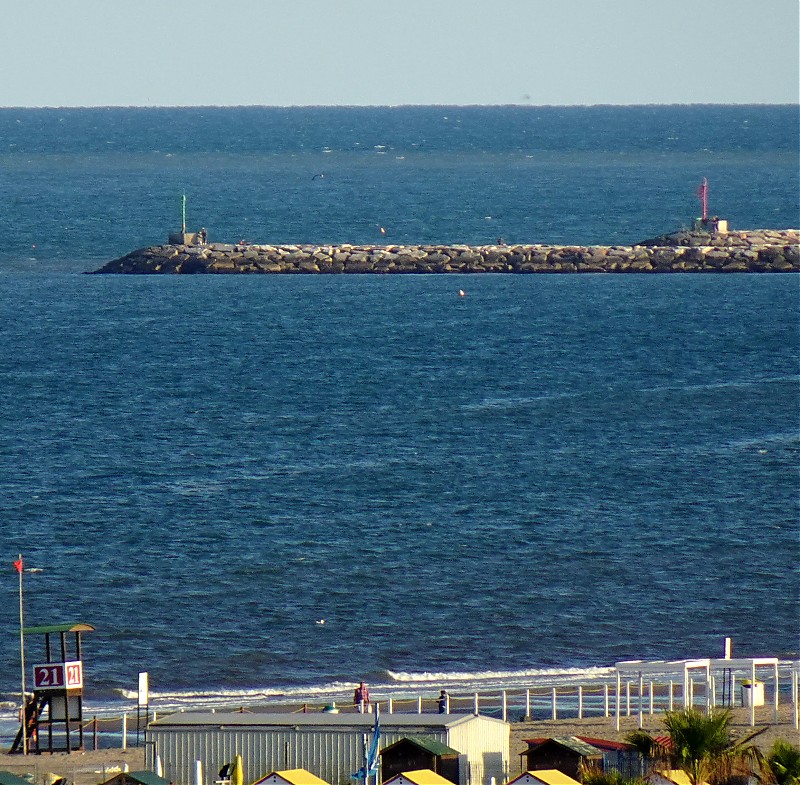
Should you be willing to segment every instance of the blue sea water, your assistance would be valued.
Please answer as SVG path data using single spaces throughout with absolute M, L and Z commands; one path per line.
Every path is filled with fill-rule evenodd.
M 0 583 L 0 692 L 10 716 L 19 679 L 17 580 L 11 563 L 19 552 L 43 572 L 24 575 L 26 619 L 31 625 L 83 619 L 98 629 L 84 638 L 88 700 L 119 707 L 145 669 L 154 692 L 171 706 L 228 695 L 251 700 L 277 694 L 322 694 L 364 677 L 385 692 L 443 680 L 471 688 L 500 673 L 507 680 L 550 671 L 584 674 L 622 659 L 716 656 L 726 635 L 740 655 L 798 656 L 798 277 L 789 275 L 675 276 L 80 276 L 135 247 L 162 241 L 176 223 L 180 193 L 187 192 L 191 225 L 205 225 L 214 240 L 378 242 L 377 227 L 386 225 L 391 242 L 631 242 L 688 224 L 697 208 L 694 190 L 703 175 L 710 179 L 713 209 L 741 228 L 798 226 L 797 107 L 459 108 L 386 109 L 0 110 L 0 381 L 0 521 L 8 577 Z

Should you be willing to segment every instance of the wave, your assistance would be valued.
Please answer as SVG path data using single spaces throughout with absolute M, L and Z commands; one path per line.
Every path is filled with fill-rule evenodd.
M 386 671 L 390 678 L 395 682 L 408 686 L 446 683 L 452 688 L 472 689 L 499 686 L 550 686 L 554 684 L 586 683 L 593 681 L 603 681 L 611 677 L 615 672 L 613 667 L 594 666 L 585 668 L 541 668 L 511 671 L 447 672 L 430 672 L 412 673 Z
M 444 685 L 452 694 L 519 689 L 576 684 L 598 684 L 610 681 L 614 673 L 614 668 L 603 666 L 564 668 L 538 668 L 518 670 L 476 671 L 443 671 L 397 672 L 387 670 L 375 675 L 375 681 L 371 684 L 373 696 L 381 701 L 390 698 L 397 701 L 434 697 Z M 324 684 L 230 688 L 214 687 L 201 690 L 150 690 L 150 709 L 162 712 L 253 707 L 281 706 L 351 701 L 356 682 L 344 681 L 333 681 Z M 118 700 L 105 702 L 105 709 L 120 711 L 123 704 L 135 708 L 138 693 L 134 690 L 117 689 Z M 102 713 L 103 707 L 93 704 Z

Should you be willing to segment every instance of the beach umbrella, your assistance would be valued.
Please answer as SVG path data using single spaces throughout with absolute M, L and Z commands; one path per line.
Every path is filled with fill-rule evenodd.
M 244 785 L 244 776 L 242 755 L 236 753 L 230 775 L 230 785 Z

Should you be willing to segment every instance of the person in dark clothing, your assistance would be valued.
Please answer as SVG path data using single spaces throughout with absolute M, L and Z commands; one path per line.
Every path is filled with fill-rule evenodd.
M 438 701 L 438 714 L 444 714 L 448 713 L 448 696 L 446 691 L 442 688 Z

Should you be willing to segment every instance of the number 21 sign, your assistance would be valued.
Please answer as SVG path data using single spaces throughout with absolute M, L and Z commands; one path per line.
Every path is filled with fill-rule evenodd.
M 33 670 L 34 689 L 39 691 L 56 690 L 66 690 L 81 689 L 83 685 L 82 666 L 82 661 L 71 661 L 69 662 L 34 665 Z

